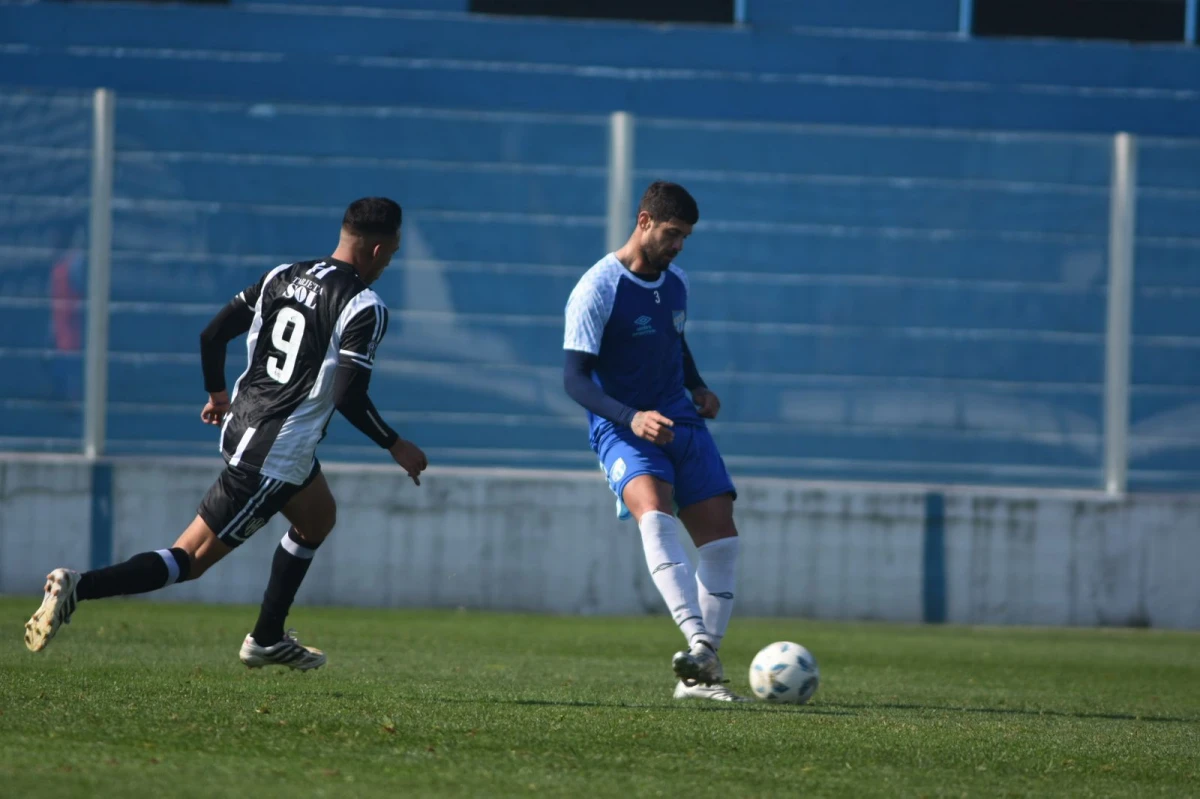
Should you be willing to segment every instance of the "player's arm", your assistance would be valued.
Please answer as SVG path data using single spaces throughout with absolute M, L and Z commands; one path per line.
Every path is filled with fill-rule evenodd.
M 382 418 L 369 396 L 368 391 L 371 373 L 358 366 L 340 362 L 335 370 L 333 388 L 333 402 L 338 411 L 360 431 L 382 448 L 390 449 L 400 437 Z
M 612 297 L 605 292 L 604 286 L 585 277 L 574 288 L 568 300 L 565 315 L 563 387 L 568 396 L 594 415 L 624 426 L 630 426 L 637 411 L 608 395 L 592 378 L 600 350 L 604 329 L 611 313 Z
M 254 313 L 239 293 L 216 314 L 200 334 L 200 350 L 205 389 L 211 394 L 226 391 L 226 384 L 224 369 L 228 342 L 248 331 L 253 321 Z
M 226 348 L 229 341 L 249 330 L 255 315 L 245 298 L 246 292 L 241 292 L 216 314 L 200 334 L 200 356 L 205 388 L 209 395 L 209 399 L 201 413 L 201 418 L 205 423 L 217 425 L 221 423 L 230 403 L 226 387 L 225 372 Z
M 565 356 L 563 382 L 566 393 L 583 407 L 598 416 L 618 424 L 630 427 L 636 435 L 657 444 L 666 444 L 673 439 L 673 422 L 654 410 L 639 411 L 624 404 L 607 394 L 593 381 L 592 376 L 599 354 L 604 329 L 611 311 L 611 297 L 607 297 L 582 280 L 572 292 L 567 304 L 564 343 Z
M 706 385 L 699 373 L 685 338 L 681 336 L 681 345 L 683 365 L 684 380 L 684 384 L 687 389 L 694 393 L 699 389 L 707 389 Z
M 568 349 L 565 353 L 563 380 L 564 388 L 567 394 L 580 405 L 595 415 L 624 426 L 630 426 L 637 411 L 608 395 L 594 381 L 592 376 L 598 356 L 591 353 Z
M 654 410 L 640 411 L 625 405 L 607 394 L 593 380 L 591 376 L 598 356 L 591 353 L 567 349 L 565 353 L 564 378 L 564 388 L 569 396 L 590 412 L 617 424 L 630 427 L 636 435 L 655 444 L 664 445 L 673 440 L 672 421 Z
M 212 395 L 224 394 L 226 389 L 224 369 L 227 343 L 248 331 L 252 324 L 259 299 L 266 281 L 282 267 L 278 267 L 262 276 L 259 280 L 239 293 L 217 313 L 200 334 L 201 361 L 206 390 Z
M 416 484 L 420 485 L 419 475 L 428 465 L 425 455 L 416 445 L 403 439 L 383 420 L 371 399 L 368 392 L 376 350 L 386 331 L 388 318 L 386 308 L 381 305 L 370 305 L 358 313 L 347 325 L 342 335 L 337 366 L 334 373 L 333 402 L 338 411 L 355 427 L 382 448 L 387 449 L 395 461 L 406 471 Z
M 692 395 L 693 402 L 696 406 L 698 413 L 702 418 L 715 419 L 720 409 L 720 402 L 716 395 L 707 386 L 701 377 L 685 337 L 681 334 L 681 350 L 684 385 Z M 690 286 L 686 273 L 682 270 L 672 265 L 671 270 L 680 280 L 683 284 L 685 295 L 690 296 Z
M 709 389 L 701 377 L 685 338 L 681 336 L 681 346 L 685 387 L 689 390 L 696 405 L 700 416 L 704 418 L 715 419 L 720 409 L 720 401 L 716 394 Z

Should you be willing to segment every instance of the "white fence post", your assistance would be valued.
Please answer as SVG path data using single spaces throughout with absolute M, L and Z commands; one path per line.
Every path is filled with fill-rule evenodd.
M 114 163 L 115 94 L 109 89 L 97 89 L 94 94 L 94 119 L 89 236 L 87 326 L 85 380 L 84 437 L 84 454 L 92 460 L 104 453 L 107 395 L 107 368 L 112 228 L 112 198 Z
M 617 250 L 626 242 L 633 224 L 631 202 L 633 162 L 634 156 L 634 124 L 632 114 L 618 110 L 610 115 L 606 246 L 608 253 Z
M 1107 309 L 1104 420 L 1104 487 L 1109 496 L 1119 496 L 1125 493 L 1127 484 L 1130 375 L 1131 300 L 1136 221 L 1137 137 L 1127 133 L 1119 133 L 1114 137 L 1110 205 L 1108 305 Z

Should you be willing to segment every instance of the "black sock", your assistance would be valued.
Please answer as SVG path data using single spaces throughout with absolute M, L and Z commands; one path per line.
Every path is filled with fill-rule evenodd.
M 186 552 L 178 547 L 173 549 L 139 553 L 122 563 L 82 573 L 76 594 L 78 600 L 100 599 L 113 596 L 147 593 L 186 579 L 190 570 L 190 558 Z
M 269 583 L 264 595 L 259 617 L 251 637 L 261 646 L 271 646 L 279 642 L 284 634 L 284 623 L 297 592 L 310 566 L 317 547 L 301 540 L 293 527 L 289 530 L 275 550 Z

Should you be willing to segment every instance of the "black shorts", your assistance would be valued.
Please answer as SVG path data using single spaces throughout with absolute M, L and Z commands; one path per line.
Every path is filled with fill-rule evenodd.
M 241 467 L 228 465 L 209 490 L 198 508 L 198 514 L 221 541 L 232 548 L 237 547 L 262 527 L 287 504 L 290 499 L 313 482 L 321 472 L 320 463 L 314 459 L 313 468 L 303 483 L 299 485 L 284 482 Z

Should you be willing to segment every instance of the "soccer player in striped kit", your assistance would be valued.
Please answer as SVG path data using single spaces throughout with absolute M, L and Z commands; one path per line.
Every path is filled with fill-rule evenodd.
M 322 666 L 327 659 L 320 650 L 300 644 L 283 623 L 314 555 L 335 524 L 336 504 L 314 453 L 335 409 L 388 453 L 418 486 L 428 461 L 418 446 L 399 437 L 380 417 L 367 393 L 377 350 L 388 328 L 386 304 L 369 287 L 382 273 L 399 247 L 402 208 L 390 199 L 372 197 L 353 201 L 344 214 L 338 246 L 329 258 L 277 266 L 232 299 L 213 319 L 199 337 L 207 402 L 201 414 L 202 422 L 221 426 L 220 447 L 227 466 L 202 501 L 195 518 L 171 548 L 137 554 L 123 563 L 82 573 L 62 567 L 48 574 L 43 603 L 26 625 L 25 640 L 28 649 L 39 652 L 71 617 L 79 601 L 151 592 L 180 581 L 197 579 L 281 511 L 292 524 L 276 549 L 258 621 L 241 646 L 240 660 L 250 667 L 281 665 L 302 671 Z M 247 333 L 248 366 L 228 394 L 224 371 L 227 342 Z

